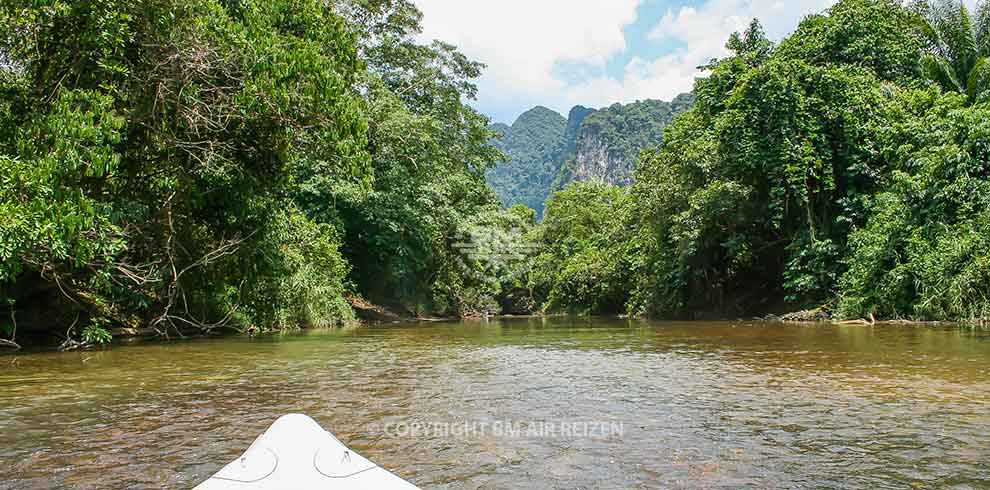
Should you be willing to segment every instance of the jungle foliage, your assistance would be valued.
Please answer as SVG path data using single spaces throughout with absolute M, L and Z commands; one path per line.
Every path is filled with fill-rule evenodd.
M 421 14 L 409 1 L 157 0 L 115 1 L 11 0 L 0 8 L 0 196 L 0 297 L 3 301 L 3 337 L 12 338 L 19 323 L 23 332 L 57 332 L 71 342 L 107 341 L 109 328 L 151 326 L 163 335 L 228 328 L 261 330 L 337 324 L 354 316 L 345 296 L 364 295 L 410 307 L 458 315 L 484 299 L 469 272 L 452 264 L 454 237 L 480 214 L 501 212 L 483 173 L 501 159 L 486 119 L 461 101 L 474 96 L 472 81 L 482 69 L 446 43 L 416 44 Z
M 755 20 L 747 31 L 730 36 L 727 46 L 732 56 L 710 62 L 706 76 L 696 81 L 694 107 L 665 129 L 664 143 L 643 153 L 630 196 L 605 207 L 588 186 L 569 189 L 551 198 L 544 238 L 546 250 L 532 275 L 549 308 L 597 308 L 626 299 L 619 311 L 671 318 L 738 317 L 818 306 L 838 318 L 971 319 L 990 316 L 989 195 L 990 159 L 983 74 L 988 6 L 982 2 L 974 23 L 961 1 L 916 2 L 907 6 L 892 0 L 843 0 L 824 13 L 806 18 L 792 35 L 774 46 Z M 580 231 L 558 234 L 561 219 L 587 224 L 599 212 L 601 226 L 587 236 Z M 616 189 L 599 191 L 611 197 Z
M 632 202 L 629 189 L 600 181 L 577 182 L 554 194 L 547 203 L 545 219 L 528 237 L 538 245 L 538 253 L 534 257 L 528 283 L 535 295 L 543 300 L 543 308 L 549 311 L 565 311 L 581 314 L 614 313 L 622 311 L 628 299 L 631 266 L 630 261 L 637 255 L 632 251 L 628 224 Z
M 549 198 L 543 217 L 525 205 L 503 209 L 485 177 L 502 159 L 496 127 L 468 105 L 483 67 L 447 44 L 416 41 L 422 15 L 409 0 L 133 0 L 8 0 L 0 8 L 0 302 L 0 345 L 28 334 L 62 335 L 69 346 L 107 342 L 113 329 L 150 327 L 163 335 L 224 329 L 259 330 L 336 325 L 354 318 L 352 303 L 359 297 L 417 314 L 464 316 L 531 312 L 624 313 L 671 317 L 740 316 L 823 304 L 834 316 L 927 319 L 983 319 L 990 315 L 990 104 L 986 96 L 987 4 L 981 3 L 974 21 L 959 1 L 842 0 L 826 12 L 806 18 L 792 35 L 775 46 L 757 23 L 728 39 L 729 57 L 712 61 L 695 86 L 693 107 L 664 129 L 664 142 L 641 153 L 634 186 L 623 188 L 596 180 L 571 184 Z M 533 127 L 553 134 L 554 145 L 523 144 L 528 159 L 546 161 L 574 149 L 568 120 L 536 111 Z M 636 126 L 654 127 L 645 112 L 632 118 Z M 601 128 L 620 137 L 621 124 Z

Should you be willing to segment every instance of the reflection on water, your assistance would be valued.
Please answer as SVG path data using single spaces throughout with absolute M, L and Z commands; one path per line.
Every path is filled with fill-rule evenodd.
M 815 489 L 990 488 L 990 333 L 956 328 L 791 326 L 753 323 L 651 323 L 635 321 L 554 319 L 462 324 L 427 324 L 246 339 L 234 338 L 124 347 L 101 352 L 45 353 L 0 357 L 0 489 L 190 488 L 234 458 L 280 414 L 307 413 L 363 454 L 426 489 L 617 489 L 696 488 Z M 500 423 L 537 424 L 605 423 L 622 431 L 578 431 L 530 436 L 477 429 L 466 433 L 436 429 L 464 423 L 483 428 Z

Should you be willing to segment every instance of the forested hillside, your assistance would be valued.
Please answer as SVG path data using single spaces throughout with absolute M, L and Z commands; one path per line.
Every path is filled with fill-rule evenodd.
M 664 130 L 676 117 L 690 108 L 694 100 L 692 94 L 681 94 L 671 102 L 648 100 L 625 105 L 617 104 L 590 114 L 581 126 L 574 150 L 569 153 L 556 181 L 555 189 L 560 189 L 574 181 L 602 180 L 617 185 L 630 185 L 634 179 L 634 175 L 640 152 L 645 149 L 662 143 Z
M 527 206 L 542 214 L 543 204 L 549 194 L 552 183 L 559 170 L 559 159 L 567 144 L 569 121 L 556 112 L 544 107 L 537 107 L 522 114 L 511 127 L 503 124 L 492 125 L 492 129 L 499 133 L 500 137 L 494 140 L 492 144 L 506 155 L 508 161 L 488 172 L 488 181 L 496 191 L 506 207 L 518 204 Z
M 683 93 L 670 103 L 657 100 L 642 101 L 624 105 L 618 104 L 599 110 L 576 106 L 570 112 L 566 122 L 559 114 L 540 106 L 521 115 L 513 125 L 496 124 L 491 128 L 503 135 L 492 143 L 506 155 L 507 161 L 488 172 L 488 180 L 506 207 L 522 204 L 532 208 L 541 216 L 547 198 L 554 192 L 575 181 L 599 180 L 620 185 L 631 185 L 640 150 L 663 142 L 663 129 L 678 115 L 688 110 L 693 102 L 693 95 Z M 566 128 L 562 133 L 560 129 L 562 125 Z

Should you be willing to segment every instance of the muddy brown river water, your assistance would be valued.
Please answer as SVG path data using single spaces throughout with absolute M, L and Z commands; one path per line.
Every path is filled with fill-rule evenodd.
M 464 323 L 415 324 L 251 338 L 239 337 L 117 347 L 97 352 L 19 354 L 0 357 L 0 489 L 189 489 L 239 455 L 277 416 L 290 412 L 307 413 L 355 449 L 424 489 L 990 489 L 990 332 L 959 327 L 790 326 L 758 323 L 660 323 L 598 319 L 554 319 Z

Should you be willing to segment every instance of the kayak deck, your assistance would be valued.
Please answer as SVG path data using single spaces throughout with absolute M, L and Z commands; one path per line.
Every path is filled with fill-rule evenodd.
M 419 490 L 415 486 L 403 480 L 348 448 L 307 415 L 294 414 L 281 417 L 263 434 L 259 437 L 241 457 L 227 465 L 211 478 L 197 486 L 195 490 Z

